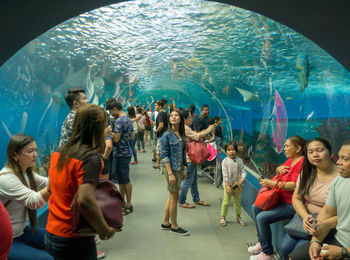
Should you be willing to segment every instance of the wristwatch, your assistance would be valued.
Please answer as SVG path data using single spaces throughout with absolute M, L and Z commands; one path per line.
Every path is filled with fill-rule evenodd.
M 342 247 L 341 251 L 342 259 L 348 260 L 349 258 L 350 260 L 350 255 L 347 250 L 347 248 L 343 247 Z

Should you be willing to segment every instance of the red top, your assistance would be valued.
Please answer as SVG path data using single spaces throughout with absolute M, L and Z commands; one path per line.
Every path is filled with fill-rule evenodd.
M 80 184 L 85 183 L 95 183 L 98 181 L 102 171 L 103 166 L 100 158 L 96 151 L 91 150 L 84 153 L 80 156 L 76 158 L 72 158 L 67 164 L 67 161 L 59 171 L 56 167 L 60 156 L 60 152 L 55 152 L 51 157 L 49 173 L 50 179 L 51 195 L 49 201 L 49 212 L 46 229 L 50 233 L 57 236 L 68 237 L 77 237 L 72 234 L 72 212 L 70 211 L 70 207 L 75 194 L 77 191 Z
M 289 168 L 289 172 L 282 175 L 281 180 L 283 182 L 292 182 L 296 183 L 299 175 L 302 169 L 302 166 L 304 158 L 301 158 L 293 167 L 292 164 L 293 159 L 289 159 L 283 164 L 281 165 L 290 167 Z M 292 199 L 293 191 L 290 191 L 281 189 L 280 192 L 280 201 L 285 203 L 292 204 Z M 273 178 L 276 179 L 277 175 Z
M 0 203 L 0 221 L 1 225 L 0 232 L 0 260 L 8 259 L 7 258 L 7 256 L 9 251 L 11 247 L 13 234 L 12 225 L 8 214 L 7 211 L 1 202 Z

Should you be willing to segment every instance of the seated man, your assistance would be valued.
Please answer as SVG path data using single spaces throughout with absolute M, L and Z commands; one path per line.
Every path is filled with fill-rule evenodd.
M 294 250 L 290 256 L 293 259 L 310 259 L 314 260 L 319 259 L 350 259 L 350 176 L 350 140 L 344 143 L 339 152 L 339 159 L 337 162 L 340 176 L 337 176 L 332 182 L 325 205 L 320 212 L 317 218 L 317 223 L 320 227 L 321 232 L 317 232 L 317 227 L 311 241 L 304 244 Z M 338 216 L 338 222 L 336 228 L 336 232 L 330 232 L 330 228 L 323 227 L 326 220 L 334 216 Z

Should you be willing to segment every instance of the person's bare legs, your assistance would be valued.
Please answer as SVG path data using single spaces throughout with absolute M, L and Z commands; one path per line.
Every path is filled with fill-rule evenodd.
M 128 184 L 124 184 L 125 193 L 126 197 L 126 206 L 129 207 L 133 204 L 131 204 L 132 192 L 132 184 L 130 183 L 126 183 Z
M 170 193 L 169 196 L 165 204 L 164 211 L 164 213 L 163 224 L 167 226 L 170 224 L 169 220 L 170 218 L 169 209 Z
M 161 159 L 160 153 L 159 155 L 158 153 L 156 157 L 157 159 L 155 166 L 155 167 L 159 167 Z
M 170 192 L 169 203 L 169 213 L 171 221 L 171 227 L 172 229 L 176 229 L 178 228 L 177 219 L 177 206 L 179 197 L 179 193 L 178 191 L 176 192 Z
M 125 184 L 119 184 L 119 190 L 121 195 L 125 202 Z

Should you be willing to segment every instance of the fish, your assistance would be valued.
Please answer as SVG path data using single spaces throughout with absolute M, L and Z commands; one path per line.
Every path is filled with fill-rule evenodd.
M 310 72 L 310 68 L 308 55 L 304 53 L 300 54 L 299 54 L 296 59 L 296 67 L 298 71 L 298 77 L 300 85 L 300 91 L 303 92 L 308 85 L 309 78 Z
M 279 154 L 282 152 L 284 143 L 286 138 L 288 122 L 287 114 L 285 106 L 283 101 L 277 90 L 275 90 L 275 102 L 273 110 L 274 124 L 272 124 L 272 142 L 276 152 Z
M 249 91 L 236 87 L 235 87 L 240 93 L 243 96 L 244 102 L 253 101 L 258 101 L 259 99 L 259 97 L 257 93 L 253 93 Z

